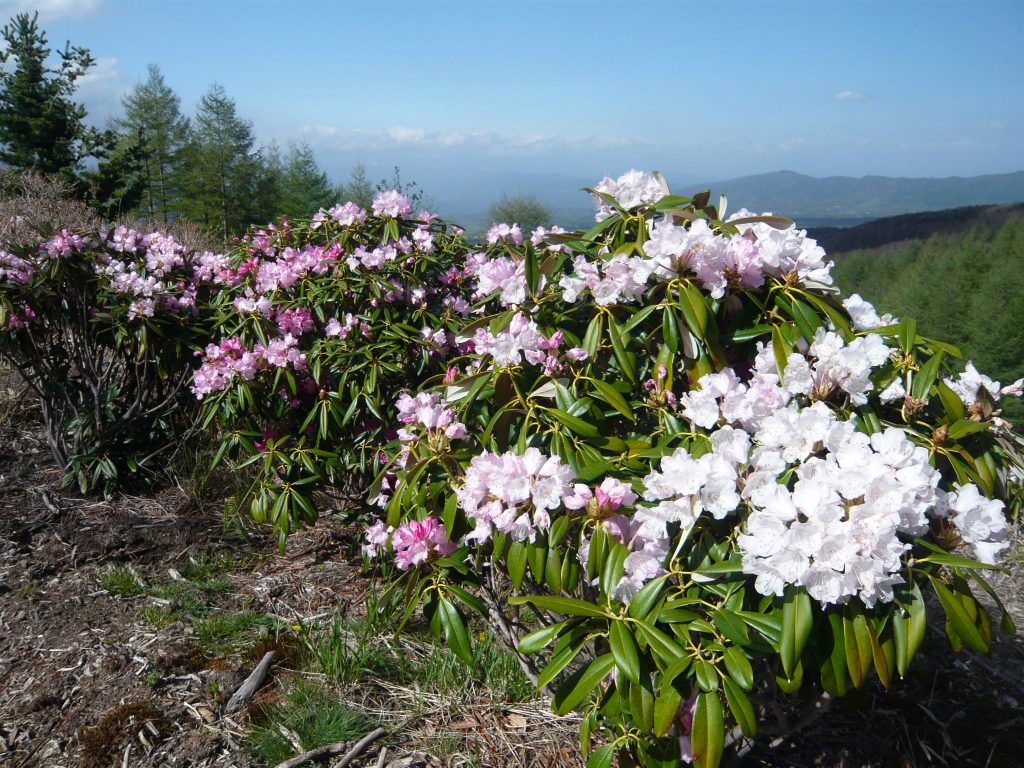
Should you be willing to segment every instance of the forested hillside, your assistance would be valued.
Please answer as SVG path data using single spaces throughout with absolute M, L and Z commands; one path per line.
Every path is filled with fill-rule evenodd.
M 1024 212 L 1019 212 L 994 226 L 979 226 L 963 232 L 940 234 L 837 255 L 834 276 L 845 294 L 856 292 L 876 305 L 879 311 L 918 318 L 920 333 L 957 343 L 980 370 L 1005 384 L 1024 376 Z M 1024 409 L 1015 401 L 1007 413 L 1017 424 L 1024 423 Z

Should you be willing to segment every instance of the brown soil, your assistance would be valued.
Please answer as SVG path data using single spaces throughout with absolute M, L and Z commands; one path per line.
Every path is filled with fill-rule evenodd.
M 139 613 L 154 597 L 118 598 L 101 589 L 100 577 L 107 568 L 131 566 L 143 581 L 172 578 L 191 560 L 232 552 L 245 567 L 228 574 L 232 588 L 219 598 L 224 609 L 249 610 L 291 622 L 330 615 L 340 604 L 357 613 L 367 584 L 350 552 L 352 532 L 327 524 L 296 535 L 283 558 L 261 541 L 249 542 L 225 533 L 219 507 L 197 508 L 175 489 L 148 497 L 122 496 L 110 502 L 66 498 L 53 489 L 58 478 L 29 410 L 0 420 L 0 621 L 0 768 L 140 766 L 259 766 L 244 744 L 247 712 L 224 717 L 223 705 L 273 639 L 268 638 L 230 661 L 206 656 L 195 639 L 190 621 L 176 620 L 158 629 Z M 954 654 L 937 631 L 928 640 L 907 681 L 889 694 L 872 684 L 782 740 L 762 739 L 741 763 L 750 766 L 1024 766 L 1024 643 L 1016 636 L 998 636 L 991 660 L 970 653 Z M 560 722 L 544 733 L 544 720 L 471 704 L 447 725 L 482 745 L 479 765 L 578 765 L 572 722 Z M 416 747 L 417 738 L 432 727 L 412 712 L 397 722 L 404 734 L 390 740 L 392 765 L 441 765 Z M 1024 625 L 1024 577 L 1020 567 L 995 579 L 1019 625 Z M 281 644 L 271 684 L 260 696 L 273 698 L 288 679 L 289 646 Z M 506 756 L 489 758 L 492 742 L 502 741 Z M 379 748 L 356 764 L 375 766 Z M 512 741 L 502 729 L 523 729 Z

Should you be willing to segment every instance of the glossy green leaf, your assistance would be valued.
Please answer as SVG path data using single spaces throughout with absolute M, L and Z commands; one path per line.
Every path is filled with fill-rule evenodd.
M 813 614 L 810 598 L 805 591 L 790 586 L 786 591 L 782 606 L 782 633 L 779 652 L 783 670 L 787 677 L 791 677 L 797 663 L 810 636 L 813 622 Z
M 529 603 L 553 613 L 585 617 L 607 617 L 605 611 L 592 603 L 574 598 L 539 595 L 525 595 L 523 596 L 515 596 L 509 599 L 509 604 L 518 605 Z
M 744 690 L 731 679 L 727 677 L 723 679 L 723 683 L 726 696 L 726 701 L 733 716 L 745 737 L 749 738 L 755 738 L 757 719 L 752 705 Z
M 727 647 L 723 653 L 723 657 L 727 672 L 733 681 L 738 685 L 745 690 L 751 690 L 753 687 L 753 670 L 750 661 L 742 651 L 735 647 Z
M 953 592 L 937 578 L 929 577 L 933 587 L 949 622 L 953 629 L 968 647 L 980 653 L 988 653 L 989 645 L 985 641 L 974 622 L 969 616 L 963 604 Z
M 704 692 L 697 696 L 692 724 L 691 741 L 695 768 L 716 768 L 720 764 L 724 748 L 724 721 L 722 704 L 717 694 Z
M 590 664 L 574 673 L 558 690 L 554 697 L 552 708 L 556 714 L 564 715 L 578 708 L 585 700 L 596 692 L 600 683 L 611 671 L 615 665 L 615 660 L 610 652 L 596 657 Z

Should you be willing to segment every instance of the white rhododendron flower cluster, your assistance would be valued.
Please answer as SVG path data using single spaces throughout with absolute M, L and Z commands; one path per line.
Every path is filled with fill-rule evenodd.
M 944 493 L 939 490 L 937 513 L 951 522 L 963 542 L 969 545 L 977 559 L 988 564 L 998 563 L 1003 553 L 1010 547 L 1009 532 L 1003 503 L 999 500 L 986 498 L 974 484 L 957 487 L 956 492 Z
M 1020 396 L 1024 390 L 1024 378 L 1018 380 L 1009 385 L 1003 386 L 989 377 L 977 371 L 973 363 L 968 361 L 964 371 L 956 380 L 947 378 L 945 382 L 961 399 L 968 408 L 974 405 L 981 399 L 983 390 L 995 401 L 999 401 L 1003 396 Z
M 644 205 L 653 204 L 667 195 L 667 190 L 655 176 L 641 171 L 631 170 L 614 180 L 607 176 L 594 186 L 593 191 L 612 196 L 623 209 L 629 210 Z M 613 214 L 614 210 L 602 197 L 594 195 L 594 201 L 597 208 L 595 218 L 599 223 Z

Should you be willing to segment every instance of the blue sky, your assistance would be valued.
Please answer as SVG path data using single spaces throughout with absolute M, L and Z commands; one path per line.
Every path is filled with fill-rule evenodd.
M 0 0 L 0 14 L 37 7 L 52 44 L 67 40 L 88 47 L 100 62 L 79 92 L 95 121 L 116 113 L 120 95 L 156 63 L 190 112 L 213 80 L 221 83 L 263 140 L 306 139 L 336 179 L 357 161 L 382 170 L 398 162 L 404 171 L 427 176 L 453 171 L 565 175 L 587 179 L 633 167 L 662 169 L 680 182 L 716 180 L 785 168 L 813 175 L 950 176 L 1024 170 L 1024 2 L 949 2 L 934 1 L 672 2 L 354 2 L 41 0 L 30 2 Z

